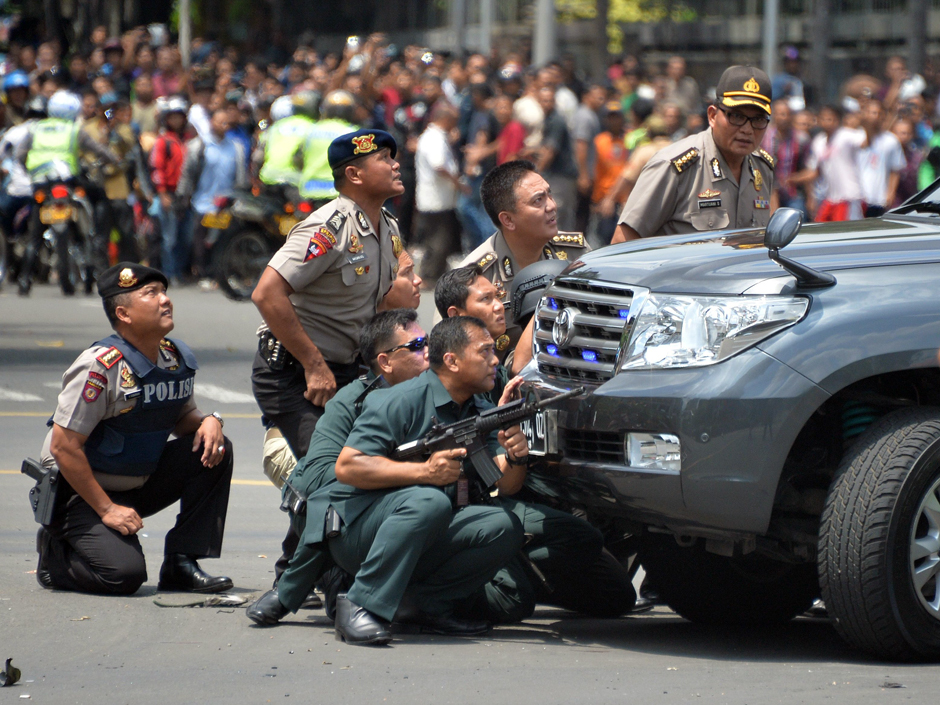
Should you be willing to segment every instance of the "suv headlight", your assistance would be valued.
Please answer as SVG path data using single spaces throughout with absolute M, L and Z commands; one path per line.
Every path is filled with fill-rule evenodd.
M 650 293 L 637 317 L 631 337 L 621 361 L 621 370 L 656 369 L 703 366 L 719 362 L 798 322 L 806 313 L 809 302 L 807 298 L 767 296 L 706 297 Z

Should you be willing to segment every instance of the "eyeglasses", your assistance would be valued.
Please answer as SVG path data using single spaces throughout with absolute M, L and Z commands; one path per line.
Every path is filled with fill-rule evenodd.
M 755 130 L 765 129 L 769 124 L 769 117 L 764 115 L 758 115 L 753 117 L 749 117 L 743 113 L 736 111 L 730 111 L 723 108 L 718 109 L 726 114 L 727 119 L 730 124 L 737 127 L 742 127 L 749 121 Z
M 379 354 L 390 354 L 401 349 L 406 349 L 412 352 L 417 352 L 423 349 L 427 346 L 427 337 L 419 337 L 404 344 L 398 345 L 388 350 L 382 352 Z

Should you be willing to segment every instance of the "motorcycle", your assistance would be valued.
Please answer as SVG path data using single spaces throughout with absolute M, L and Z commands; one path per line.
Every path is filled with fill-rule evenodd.
M 238 191 L 230 196 L 216 198 L 216 212 L 203 215 L 202 224 L 210 230 L 206 241 L 212 243 L 212 270 L 220 289 L 230 298 L 237 301 L 248 300 L 270 259 L 283 243 L 287 235 L 294 226 L 313 212 L 320 205 L 314 201 L 287 197 L 280 189 L 265 191 L 253 189 L 249 191 Z

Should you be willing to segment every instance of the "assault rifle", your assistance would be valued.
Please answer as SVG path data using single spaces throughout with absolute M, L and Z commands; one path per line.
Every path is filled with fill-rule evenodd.
M 585 387 L 580 387 L 539 401 L 531 392 L 521 399 L 485 411 L 476 416 L 448 424 L 435 423 L 423 438 L 403 444 L 395 450 L 392 459 L 401 461 L 426 456 L 438 451 L 464 448 L 481 485 L 488 491 L 501 479 L 502 475 L 489 453 L 486 443 L 487 436 L 494 431 L 508 428 L 533 415 L 544 408 L 584 393 Z

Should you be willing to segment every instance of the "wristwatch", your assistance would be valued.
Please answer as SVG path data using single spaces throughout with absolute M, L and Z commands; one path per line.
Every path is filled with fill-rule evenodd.
M 218 420 L 220 427 L 224 428 L 224 421 L 221 415 L 217 412 L 212 412 L 212 413 L 208 415 L 211 416 Z

